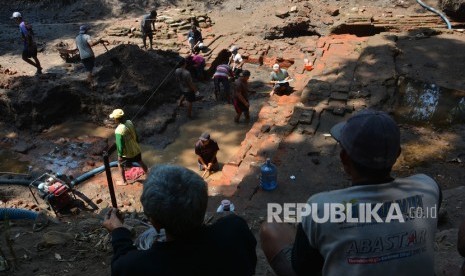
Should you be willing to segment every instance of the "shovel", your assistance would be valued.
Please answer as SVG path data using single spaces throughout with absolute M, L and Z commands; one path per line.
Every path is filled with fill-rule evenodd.
M 209 170 L 205 169 L 204 174 L 203 172 L 202 177 L 203 179 L 208 171 L 209 173 Z
M 122 62 L 116 57 L 114 57 L 110 56 L 110 61 L 114 64 L 112 65 L 120 67 L 122 66 Z M 109 52 L 107 46 L 104 44 L 107 42 L 108 44 L 108 41 L 104 41 L 103 40 L 102 44 L 104 47 L 107 53 Z

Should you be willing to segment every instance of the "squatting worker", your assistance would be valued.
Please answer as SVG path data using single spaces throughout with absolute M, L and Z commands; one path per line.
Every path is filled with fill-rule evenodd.
M 111 209 L 104 219 L 103 226 L 111 232 L 113 251 L 111 270 L 113 276 L 154 275 L 200 275 L 204 276 L 217 275 L 245 276 L 254 275 L 257 260 L 255 248 L 256 240 L 244 219 L 234 214 L 223 217 L 210 225 L 204 225 L 204 219 L 208 202 L 207 184 L 199 175 L 188 169 L 179 166 L 165 165 L 152 167 L 144 184 L 142 194 L 140 199 L 144 212 L 155 229 L 160 234 L 164 228 L 166 235 L 166 241 L 156 241 L 146 250 L 137 250 L 131 238 L 131 231 L 123 226 L 123 222 L 119 217 L 116 209 Z
M 118 125 L 115 131 L 115 136 L 118 158 L 118 164 L 123 182 L 123 185 L 127 185 L 127 182 L 124 170 L 126 166 L 131 166 L 132 162 L 138 163 L 145 173 L 147 173 L 147 167 L 142 160 L 141 155 L 141 151 L 140 147 L 138 143 L 138 137 L 135 128 L 133 124 L 130 120 L 125 119 L 124 111 L 121 109 L 116 109 L 108 116 L 116 121 Z
M 37 57 L 37 45 L 34 39 L 34 33 L 31 25 L 24 21 L 22 15 L 18 12 L 13 12 L 11 19 L 14 19 L 19 25 L 19 27 L 24 46 L 22 54 L 22 59 L 26 62 L 33 66 L 37 69 L 36 76 L 42 74 L 42 68 L 40 62 Z
M 273 66 L 273 70 L 270 75 L 270 79 L 271 77 L 270 83 L 274 84 L 273 90 L 270 93 L 270 97 L 274 94 L 281 95 L 287 92 L 290 88 L 289 81 L 290 77 L 287 71 L 287 70 L 280 68 L 279 64 L 274 64 Z
M 209 133 L 205 132 L 201 134 L 195 146 L 195 153 L 198 157 L 198 164 L 200 170 L 215 171 L 219 171 L 219 164 L 216 156 L 219 149 L 218 144 L 211 138 Z
M 157 11 L 154 9 L 152 10 L 151 10 L 149 14 L 144 15 L 141 22 L 141 28 L 143 44 L 144 49 L 147 49 L 146 42 L 147 36 L 149 39 L 149 43 L 151 51 L 153 48 L 153 32 L 155 29 L 155 23 L 157 15 Z
M 352 205 L 350 219 L 337 222 L 329 220 L 321 222 L 314 221 L 315 214 L 306 215 L 298 225 L 296 234 L 292 235 L 290 229 L 285 225 L 276 223 L 262 225 L 261 234 L 262 247 L 269 262 L 278 275 L 321 275 L 329 276 L 352 275 L 374 275 L 381 276 L 404 275 L 434 276 L 434 249 L 437 220 L 437 216 L 419 217 L 411 211 L 419 208 L 425 212 L 435 210 L 439 212 L 442 197 L 440 187 L 432 178 L 422 173 L 403 178 L 393 178 L 390 173 L 401 151 L 400 142 L 400 131 L 396 123 L 387 113 L 373 110 L 364 110 L 354 115 L 346 121 L 335 125 L 330 131 L 331 135 L 341 144 L 340 159 L 345 172 L 351 177 L 352 187 L 315 194 L 308 199 L 308 204 L 315 204 L 320 219 L 324 216 L 324 204 L 342 204 L 346 206 Z M 378 216 L 373 216 L 372 211 Z
M 202 35 L 195 25 L 192 25 L 191 29 L 188 33 L 188 41 L 190 45 L 191 49 L 192 52 L 199 51 L 203 49 L 204 47 Z

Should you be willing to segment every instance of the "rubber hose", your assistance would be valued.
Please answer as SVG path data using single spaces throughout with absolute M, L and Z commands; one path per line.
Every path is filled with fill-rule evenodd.
M 85 181 L 99 173 L 103 172 L 106 168 L 103 166 L 99 166 L 101 167 L 96 168 L 77 177 L 73 180 L 71 182 L 71 187 L 72 187 Z M 31 182 L 31 180 L 21 179 L 1 179 L 0 177 L 0 185 L 19 185 L 28 186 Z M 119 166 L 117 161 L 112 161 L 114 162 L 110 162 L 110 167 L 115 167 Z M 133 161 L 132 166 L 139 166 L 139 164 L 134 162 Z
M 28 186 L 31 182 L 31 180 L 21 179 L 1 179 L 0 177 L 0 185 L 19 185 Z
M 73 180 L 71 181 L 71 185 L 72 187 L 94 176 L 99 173 L 103 172 L 105 170 L 105 166 L 101 165 L 103 166 L 101 166 L 83 174 L 77 177 Z M 118 166 L 118 162 L 116 161 L 112 161 L 114 162 L 110 162 L 110 167 L 116 167 Z
M 420 0 L 417 0 L 417 4 L 418 3 L 423 7 L 428 10 L 440 16 L 446 24 L 448 29 L 452 29 L 451 23 L 450 22 L 444 14 L 429 6 L 424 3 Z
M 71 182 L 71 187 L 73 187 L 78 184 L 83 183 L 81 182 L 85 181 L 99 173 L 103 172 L 105 170 L 105 166 L 101 166 L 92 170 L 77 177 L 72 181 Z M 118 161 L 114 161 L 109 163 L 110 167 L 117 167 L 118 165 Z M 132 166 L 139 166 L 139 164 L 133 161 Z
M 10 220 L 18 220 L 22 219 L 35 220 L 38 216 L 37 212 L 32 211 L 23 209 L 7 208 L 0 208 L 0 221 L 4 220 L 6 218 Z

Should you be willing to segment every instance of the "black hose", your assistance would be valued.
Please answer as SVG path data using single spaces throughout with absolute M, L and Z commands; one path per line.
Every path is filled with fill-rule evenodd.
M 85 181 L 99 173 L 103 172 L 106 168 L 104 166 L 100 166 L 75 178 L 75 179 L 71 181 L 71 187 L 72 187 Z M 23 179 L 4 179 L 0 178 L 0 185 L 17 185 L 28 186 L 31 182 L 31 180 Z M 115 167 L 119 166 L 117 161 L 114 161 L 110 163 L 110 167 Z M 134 162 L 131 166 L 139 166 L 139 164 Z
M 0 177 L 0 185 L 19 185 L 28 186 L 31 182 L 31 180 L 21 179 L 1 179 Z
M 38 216 L 37 212 L 32 211 L 23 209 L 9 208 L 0 208 L 0 221 L 1 221 L 5 219 L 14 220 L 26 219 L 31 220 L 35 220 Z

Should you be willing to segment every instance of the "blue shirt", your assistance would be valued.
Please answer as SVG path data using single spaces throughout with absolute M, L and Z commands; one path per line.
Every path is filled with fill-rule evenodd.
M 28 47 L 29 46 L 33 46 L 34 44 L 33 37 L 34 33 L 33 32 L 32 27 L 30 24 L 26 24 L 23 20 L 19 25 L 20 32 L 24 42 L 24 46 L 26 50 Z

